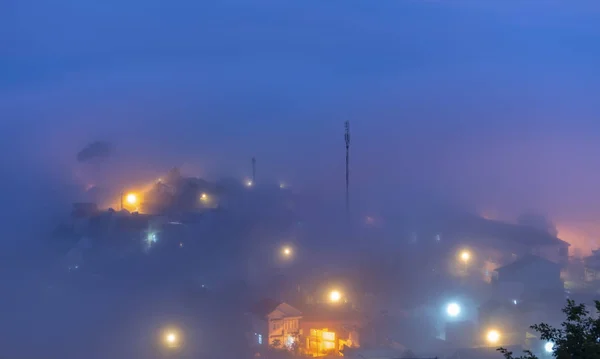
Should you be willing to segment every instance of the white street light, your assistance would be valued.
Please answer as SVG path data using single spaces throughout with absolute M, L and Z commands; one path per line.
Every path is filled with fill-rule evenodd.
M 460 315 L 461 311 L 461 309 L 460 305 L 454 302 L 449 304 L 448 304 L 446 308 L 446 312 L 448 316 L 454 318 Z

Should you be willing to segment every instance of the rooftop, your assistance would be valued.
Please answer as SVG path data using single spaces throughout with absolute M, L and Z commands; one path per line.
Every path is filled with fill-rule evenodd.
M 263 318 L 270 314 L 276 310 L 278 310 L 286 316 L 301 316 L 302 314 L 299 310 L 286 303 L 267 298 L 261 300 L 255 304 L 249 309 L 251 313 Z
M 502 222 L 500 221 L 490 220 L 477 216 L 472 215 L 465 216 L 448 224 L 446 229 L 457 234 L 478 238 L 483 238 L 488 237 L 519 242 L 530 245 L 562 245 L 569 246 L 568 243 L 546 232 L 530 227 Z
M 284 317 L 297 317 L 302 316 L 302 312 L 294 307 L 284 302 L 280 304 L 279 304 L 270 314 L 277 311 L 278 312 L 282 313 Z
M 535 264 L 541 264 L 547 266 L 559 267 L 559 265 L 553 262 L 543 258 L 533 255 L 526 255 L 518 259 L 514 262 L 504 266 L 496 269 L 496 272 L 508 272 L 517 271 L 521 270 L 526 267 Z

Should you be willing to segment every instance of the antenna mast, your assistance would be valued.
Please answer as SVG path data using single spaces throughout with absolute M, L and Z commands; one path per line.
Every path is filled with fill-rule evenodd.
M 255 173 L 256 175 L 256 161 L 255 157 L 252 157 L 252 183 L 255 184 L 256 182 Z
M 345 121 L 345 146 L 346 152 L 345 171 L 346 193 L 346 211 L 348 215 L 349 213 L 349 158 L 350 136 L 350 132 L 349 121 Z

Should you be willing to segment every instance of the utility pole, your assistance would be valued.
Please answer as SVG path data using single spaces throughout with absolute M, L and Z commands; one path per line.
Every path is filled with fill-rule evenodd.
M 348 216 L 349 214 L 349 158 L 350 136 L 350 132 L 349 121 L 345 121 L 345 142 L 346 156 L 345 167 L 346 173 L 345 171 L 346 193 L 346 210 Z
M 256 161 L 255 157 L 252 157 L 252 181 L 254 185 L 256 182 L 256 176 L 255 178 L 256 170 Z

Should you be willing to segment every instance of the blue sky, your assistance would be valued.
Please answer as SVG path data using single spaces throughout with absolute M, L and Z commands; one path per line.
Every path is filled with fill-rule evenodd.
M 117 149 L 110 175 L 134 181 L 179 164 L 194 174 L 214 176 L 226 173 L 241 177 L 249 173 L 249 157 L 257 155 L 262 176 L 284 180 L 308 189 L 322 187 L 335 194 L 343 180 L 343 120 L 352 121 L 353 181 L 357 195 L 376 203 L 398 188 L 423 188 L 511 216 L 525 209 L 539 209 L 559 218 L 593 220 L 600 212 L 594 193 L 600 180 L 599 140 L 600 45 L 600 8 L 595 2 L 521 1 L 480 0 L 476 1 L 189 1 L 8 0 L 0 13 L 0 114 L 6 167 L 50 176 L 54 184 L 82 181 L 76 173 L 88 171 L 74 163 L 75 152 L 94 139 L 112 140 Z

